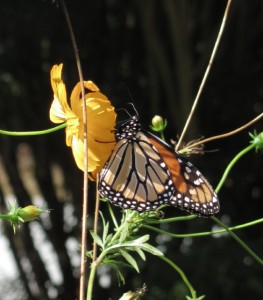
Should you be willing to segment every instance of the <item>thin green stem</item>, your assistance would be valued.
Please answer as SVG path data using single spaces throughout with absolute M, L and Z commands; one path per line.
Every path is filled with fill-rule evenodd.
M 186 234 L 176 234 L 165 231 L 149 225 L 142 225 L 142 227 L 159 233 L 165 234 L 172 237 L 178 238 L 182 238 L 191 237 L 191 238 L 198 237 L 208 236 L 212 235 L 225 233 L 225 232 L 237 230 L 249 227 L 263 222 L 263 218 L 256 220 L 242 224 L 233 227 L 229 227 L 228 230 L 225 229 L 216 230 L 207 232 L 202 232 Z
M 233 232 L 232 232 L 230 228 L 229 228 L 222 222 L 217 218 L 214 216 L 212 216 L 211 219 L 216 223 L 222 227 L 230 234 L 232 238 L 236 240 L 244 250 L 250 254 L 259 264 L 263 265 L 263 260 L 251 249 Z
M 118 239 L 121 234 L 123 229 L 126 225 L 126 222 L 128 222 L 128 220 L 132 218 L 132 217 L 136 212 L 137 211 L 134 211 L 130 212 L 126 212 L 126 215 L 124 220 L 122 220 L 121 225 L 119 227 L 115 228 L 116 232 L 109 243 L 108 242 L 108 247 L 113 244 L 113 242 L 117 239 Z
M 0 130 L 0 134 L 4 135 L 15 136 L 32 136 L 48 134 L 59 130 L 64 128 L 68 125 L 67 124 L 66 122 L 62 124 L 52 128 L 43 130 L 35 131 L 26 131 L 18 132 L 16 131 Z
M 111 216 L 112 220 L 114 224 L 114 227 L 116 228 L 120 227 L 119 226 L 113 211 L 112 206 L 108 200 L 107 202 L 108 210 Z
M 168 223 L 182 221 L 188 221 L 194 219 L 198 218 L 197 217 L 196 215 L 189 215 L 185 216 L 179 217 L 168 218 L 157 220 L 151 220 L 147 221 L 147 223 L 152 224 L 157 224 L 166 223 L 164 224 Z
M 222 177 L 215 190 L 216 194 L 217 193 L 219 192 L 227 177 L 230 171 L 237 161 L 244 155 L 256 147 L 256 144 L 252 144 L 250 145 L 241 151 L 234 157 L 225 170 L 225 171 Z
M 157 256 L 161 259 L 169 264 L 172 268 L 176 270 L 181 277 L 184 282 L 188 288 L 190 292 L 193 299 L 196 299 L 196 292 L 190 283 L 185 274 L 175 263 L 168 258 L 164 256 Z
M 93 228 L 95 236 L 96 235 L 98 234 L 98 225 L 99 211 L 100 197 L 99 199 L 98 187 L 99 177 L 97 173 L 96 184 L 96 200 L 94 216 L 94 223 Z M 95 239 L 93 242 L 93 256 L 92 260 L 95 261 L 97 258 L 97 244 Z
M 164 130 L 162 130 L 161 132 L 160 130 L 160 135 L 162 140 L 165 141 L 166 141 L 164 134 Z
M 14 215 L 6 214 L 0 214 L 0 219 L 12 220 L 13 216 Z
M 210 218 L 216 223 L 222 227 L 230 234 L 232 238 L 236 240 L 244 250 L 250 254 L 259 264 L 263 265 L 263 260 L 238 237 L 235 233 L 222 222 L 217 218 L 214 215 Z M 227 167 L 215 191 L 218 193 L 225 181 L 230 171 L 237 161 L 244 155 L 253 149 L 258 145 L 254 143 L 253 143 L 238 153 L 232 160 Z

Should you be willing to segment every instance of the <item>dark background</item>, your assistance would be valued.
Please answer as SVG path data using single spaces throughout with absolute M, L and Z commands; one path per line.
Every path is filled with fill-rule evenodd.
M 93 80 L 110 99 L 116 107 L 123 107 L 133 100 L 139 112 L 142 123 L 147 129 L 153 116 L 158 113 L 169 120 L 166 136 L 174 139 L 181 132 L 204 73 L 219 29 L 226 2 L 218 0 L 164 0 L 160 1 L 140 0 L 129 1 L 117 0 L 75 0 L 67 3 L 78 44 L 85 79 Z M 69 238 L 80 236 L 82 174 L 75 166 L 70 149 L 65 147 L 65 136 L 63 130 L 49 135 L 19 138 L 0 136 L 0 149 L 1 161 L 20 206 L 30 205 L 32 197 L 22 180 L 18 160 L 24 150 L 33 160 L 32 171 L 48 207 L 53 209 L 50 215 L 51 226 L 43 226 L 44 230 L 58 255 L 63 281 L 60 285 L 52 283 L 44 261 L 34 247 L 32 232 L 27 224 L 14 236 L 8 223 L 2 223 L 1 234 L 8 236 L 21 276 L 16 282 L 0 281 L 0 298 L 4 299 L 12 291 L 18 293 L 11 299 L 75 299 L 78 287 L 78 276 L 73 269 L 65 244 Z M 53 95 L 50 84 L 50 69 L 55 64 L 64 63 L 63 74 L 69 93 L 78 80 L 75 61 L 63 13 L 55 1 L 22 1 L 1 1 L 0 18 L 0 129 L 21 131 L 46 129 L 53 126 L 48 115 Z M 223 37 L 210 75 L 193 120 L 186 136 L 187 141 L 203 136 L 207 137 L 230 131 L 247 122 L 263 111 L 263 2 L 259 0 L 242 0 L 233 2 Z M 164 243 L 166 255 L 183 269 L 199 295 L 205 294 L 207 299 L 263 299 L 262 268 L 235 242 L 226 235 L 219 238 L 173 239 Z M 225 185 L 220 192 L 221 210 L 218 216 L 229 225 L 237 225 L 262 217 L 262 156 L 253 152 L 241 159 L 231 172 Z M 185 287 L 178 275 L 159 259 L 148 255 L 147 261 L 141 264 L 141 274 L 126 270 L 126 286 L 118 287 L 115 275 L 112 276 L 112 283 L 107 289 L 96 285 L 94 299 L 117 299 L 126 291 L 140 287 L 146 282 L 149 292 L 144 299 L 184 299 Z M 202 156 L 190 158 L 209 179 L 212 185 L 216 186 L 225 168 L 234 155 L 249 144 L 248 131 L 262 130 L 262 120 L 250 129 L 224 140 L 220 140 L 207 144 L 206 150 L 219 150 Z M 261 256 L 263 247 L 262 224 L 238 231 L 241 238 Z M 215 225 L 208 219 L 199 219 L 185 223 L 169 225 L 168 229 L 176 233 L 208 231 Z M 55 164 L 61 168 L 66 188 L 62 196 L 58 196 L 53 186 L 52 168 Z M 65 207 L 69 203 L 74 209 L 71 216 L 77 221 L 65 230 Z M 38 289 L 33 289 L 22 261 L 26 256 L 31 266 L 30 273 Z M 183 214 L 177 208 L 165 210 L 166 216 L 174 216 Z M 1 210 L 5 210 L 5 192 L 1 189 Z M 55 296 L 48 296 L 48 286 L 56 291 Z M 153 235 L 152 242 L 157 245 Z M 0 176 L 5 176 L 2 169 Z M 127 90 L 131 90 L 132 98 Z

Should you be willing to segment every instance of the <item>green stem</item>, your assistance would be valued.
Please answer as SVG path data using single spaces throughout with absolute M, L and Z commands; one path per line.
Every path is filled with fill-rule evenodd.
M 17 217 L 18 218 L 16 214 L 0 214 L 0 219 L 4 219 L 8 220 L 12 222 L 17 221 Z
M 107 206 L 111 217 L 114 224 L 114 227 L 116 228 L 120 227 L 119 226 L 113 211 L 112 208 L 112 206 L 108 200 L 107 202 Z
M 252 226 L 263 222 L 263 218 L 256 220 L 246 223 L 238 225 L 233 227 L 229 227 L 227 231 L 227 229 L 224 229 L 206 232 L 202 232 L 187 234 L 175 234 L 168 232 L 162 230 L 149 225 L 142 225 L 142 227 L 156 232 L 168 235 L 172 237 L 178 238 L 182 238 L 191 237 L 191 238 L 198 237 L 208 236 L 216 234 L 219 234 L 227 232 L 228 232 L 229 229 L 231 231 L 240 229 Z
M 10 215 L 6 214 L 0 214 L 0 219 L 10 219 Z
M 97 263 L 93 262 L 91 266 L 90 273 L 88 281 L 87 292 L 86 300 L 91 300 L 92 298 L 93 285 L 94 285 L 95 276 L 97 268 Z
M 166 223 L 164 224 L 168 223 L 182 221 L 188 221 L 194 219 L 198 218 L 197 217 L 196 215 L 188 215 L 186 216 L 178 217 L 168 218 L 156 220 L 150 220 L 146 222 L 149 224 L 157 224 Z
M 96 271 L 102 260 L 105 256 L 107 254 L 107 250 L 104 250 L 95 261 L 92 262 L 91 266 L 90 273 L 88 281 L 87 291 L 87 295 L 86 300 L 91 300 L 92 298 L 92 294 L 95 277 Z M 108 248 L 113 244 L 116 239 L 118 239 L 122 232 L 124 226 L 126 226 L 126 222 L 137 212 L 134 211 L 130 211 L 132 212 L 126 212 L 126 213 L 125 217 L 120 226 L 115 227 L 116 232 L 115 233 L 108 244 L 107 247 Z M 111 216 L 112 216 L 114 224 L 115 224 L 116 226 L 117 222 L 113 213 L 113 211 Z
M 259 264 L 263 265 L 263 260 L 251 249 L 233 232 L 232 232 L 230 228 L 229 228 L 222 222 L 217 218 L 214 216 L 212 216 L 211 219 L 216 223 L 222 227 L 230 234 L 232 238 L 236 240 L 244 250 L 250 254 Z
M 126 226 L 126 222 L 128 222 L 136 212 L 137 211 L 129 211 L 127 212 L 126 210 L 126 215 L 124 220 L 122 220 L 121 225 L 119 227 L 115 228 L 116 232 L 109 243 L 108 243 L 107 247 L 111 246 L 116 239 L 118 239 L 122 232 L 123 228 L 124 227 Z
M 175 263 L 166 257 L 164 256 L 157 256 L 161 259 L 168 263 L 172 268 L 176 270 L 181 277 L 184 282 L 188 288 L 190 292 L 193 299 L 196 299 L 196 292 L 190 283 L 185 274 Z
M 222 177 L 215 190 L 216 193 L 218 193 L 225 181 L 230 171 L 237 161 L 244 155 L 251 150 L 256 147 L 256 144 L 252 144 L 250 145 L 241 151 L 234 157 L 225 170 L 225 171 Z
M 250 254 L 259 264 L 263 265 L 263 261 L 260 257 L 256 255 L 254 251 L 247 246 L 235 233 L 222 222 L 218 219 L 212 215 L 211 219 L 216 223 L 221 226 L 230 234 L 232 238 L 236 240 L 244 250 Z M 219 190 L 220 190 L 226 179 L 231 169 L 240 158 L 247 153 L 256 147 L 258 145 L 255 143 L 253 143 L 238 153 L 232 160 L 227 167 L 216 189 L 215 190 L 217 194 Z
M 160 130 L 160 135 L 162 140 L 165 141 L 166 141 L 165 138 L 164 134 L 164 130 L 162 130 L 161 132 Z
M 62 124 L 52 128 L 38 131 L 25 131 L 20 132 L 14 131 L 0 130 L 0 134 L 4 135 L 15 136 L 29 136 L 42 135 L 51 133 L 59 130 L 66 127 L 67 125 L 67 123 L 64 123 Z

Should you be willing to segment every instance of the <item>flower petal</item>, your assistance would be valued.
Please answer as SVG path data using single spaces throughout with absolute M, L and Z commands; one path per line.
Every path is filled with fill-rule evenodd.
M 115 140 L 114 134 L 116 121 L 116 114 L 109 100 L 104 100 L 98 97 L 104 96 L 107 99 L 105 96 L 100 93 L 92 93 L 97 94 L 98 98 L 91 98 L 87 101 L 87 105 L 88 111 L 87 110 L 88 118 L 89 122 L 88 131 L 94 138 L 96 140 L 102 143 L 103 142 L 105 143 L 114 142 Z
M 75 161 L 76 161 L 78 167 L 83 171 L 84 171 L 84 144 L 82 140 L 77 138 L 74 134 L 72 137 L 72 145 L 71 145 Z M 93 150 L 94 148 L 94 142 L 92 139 L 88 139 L 88 172 L 91 172 L 95 170 L 100 164 L 99 160 L 96 155 L 95 155 Z
M 91 172 L 93 177 L 100 171 L 109 157 L 115 145 L 115 139 L 114 132 L 116 121 L 116 114 L 107 97 L 99 91 L 98 87 L 91 81 L 84 81 L 84 87 L 92 91 L 85 95 L 87 109 L 88 145 L 88 156 L 89 162 L 88 171 Z M 81 99 L 81 85 L 79 82 L 74 88 L 71 94 L 71 102 L 72 110 L 79 119 L 79 127 L 78 140 L 79 138 L 82 142 L 84 138 L 84 133 L 83 114 L 82 110 L 83 102 Z M 84 155 L 79 155 L 77 164 L 83 169 L 84 161 Z M 75 149 L 75 153 L 77 153 L 77 149 Z M 82 158 L 83 162 L 81 163 Z M 73 139 L 72 144 L 73 146 Z
M 80 99 L 82 98 L 81 95 L 81 82 L 80 82 L 78 83 L 77 83 L 72 92 L 70 97 L 71 105 L 72 110 L 78 115 L 80 116 L 80 114 L 82 111 L 80 112 Z M 93 92 L 98 92 L 99 90 L 99 88 L 91 81 L 84 81 L 84 87 L 89 90 Z
M 95 99 L 91 101 L 87 101 L 88 129 L 88 172 L 92 172 L 92 177 L 95 178 L 97 173 L 101 170 L 111 154 L 115 146 L 115 142 L 114 129 L 116 121 L 116 114 L 114 110 L 109 101 L 103 100 L 99 101 Z M 71 145 L 73 150 L 74 157 L 78 166 L 82 170 L 84 170 L 84 162 L 83 127 L 83 123 L 80 122 L 79 128 L 78 139 L 78 144 L 75 139 L 77 135 L 74 133 Z
M 66 121 L 66 114 L 63 107 L 62 107 L 60 102 L 55 96 L 51 106 L 49 114 L 50 120 L 54 123 L 62 123 Z
M 94 100 L 87 101 L 88 126 L 88 134 L 94 141 L 94 150 L 98 158 L 99 156 L 100 164 L 95 173 L 100 171 L 108 159 L 112 152 L 114 148 L 116 143 L 114 134 L 116 121 L 116 114 L 110 102 L 105 100 L 94 99 Z
M 67 119 L 66 136 L 66 142 L 67 146 L 72 146 L 72 140 L 73 136 L 76 136 L 76 138 L 79 138 L 79 120 L 72 112 L 72 116 L 70 118 L 67 114 Z
M 63 64 L 59 64 L 61 65 L 54 65 L 51 71 L 51 83 L 54 94 L 54 98 L 50 111 L 50 118 L 52 122 L 57 123 L 61 123 L 65 121 L 66 121 L 66 112 L 71 110 L 67 102 L 67 97 L 65 85 L 62 80 L 61 76 L 62 72 Z

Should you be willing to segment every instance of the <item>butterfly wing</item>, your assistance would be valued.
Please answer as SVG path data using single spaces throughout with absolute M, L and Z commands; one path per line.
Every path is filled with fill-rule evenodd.
M 104 167 L 100 174 L 99 187 L 99 192 L 114 204 L 126 209 L 132 209 L 140 211 L 145 211 L 154 210 L 162 204 L 169 202 L 174 193 L 174 187 L 170 173 L 165 163 L 160 155 L 143 132 L 139 131 L 134 138 L 123 138 L 118 141 L 114 150 L 109 160 Z
M 176 206 L 187 211 L 203 216 L 213 215 L 219 211 L 219 201 L 217 196 L 210 184 L 197 168 L 184 158 L 170 146 L 152 134 L 148 133 L 147 135 L 151 144 L 155 147 L 170 171 L 175 189 L 174 195 L 170 200 L 168 204 L 171 205 Z
M 219 201 L 212 187 L 198 169 L 185 159 L 169 145 L 154 135 L 146 131 L 141 130 L 138 116 L 133 116 L 130 120 L 123 124 L 116 133 L 117 144 L 110 158 L 103 168 L 100 174 L 99 185 L 99 193 L 109 199 L 112 203 L 125 209 L 133 209 L 139 211 L 145 211 L 154 210 L 164 203 L 168 204 L 202 216 L 209 216 L 219 212 Z
M 216 214 L 219 210 L 220 207 L 218 198 L 212 187 L 207 180 L 197 168 L 189 162 L 182 158 L 179 154 L 175 152 L 175 156 L 180 164 L 180 176 L 174 179 L 176 188 L 176 192 L 169 202 L 170 205 L 178 206 L 182 209 L 189 211 L 202 216 L 208 216 Z M 183 177 L 182 181 L 180 177 Z

